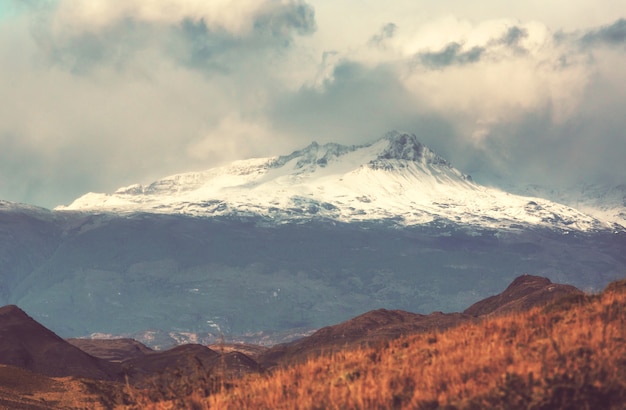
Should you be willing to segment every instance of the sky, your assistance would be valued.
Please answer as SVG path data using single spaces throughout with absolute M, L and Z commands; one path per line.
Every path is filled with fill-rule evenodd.
M 86 192 L 113 192 L 119 187 L 152 181 L 176 173 L 204 170 L 239 159 L 287 154 L 314 141 L 353 144 L 371 143 L 392 129 L 409 132 L 478 182 L 499 186 L 511 184 L 540 184 L 559 188 L 582 183 L 626 184 L 626 0 L 481 1 L 349 0 L 0 0 L 0 199 L 49 207 L 67 204 Z

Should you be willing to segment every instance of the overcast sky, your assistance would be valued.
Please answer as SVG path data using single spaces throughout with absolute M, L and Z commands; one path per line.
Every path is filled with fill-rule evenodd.
M 288 153 L 312 142 L 369 143 L 392 129 L 411 132 L 465 173 L 484 183 L 536 183 L 560 186 L 585 182 L 626 183 L 626 0 L 481 1 L 351 0 L 0 0 L 0 199 L 51 207 L 69 202 L 87 192 L 109 192 L 134 183 L 144 183 L 179 172 L 207 169 L 237 159 Z

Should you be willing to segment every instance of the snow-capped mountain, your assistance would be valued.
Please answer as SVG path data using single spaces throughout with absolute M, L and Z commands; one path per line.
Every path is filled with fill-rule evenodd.
M 129 213 L 143 212 L 203 216 L 261 216 L 273 223 L 322 218 L 344 222 L 386 220 L 402 225 L 428 224 L 436 221 L 501 229 L 515 229 L 527 226 L 548 227 L 555 229 L 585 231 L 624 228 L 612 221 L 554 202 L 536 197 L 520 196 L 477 184 L 423 144 L 414 135 L 392 132 L 372 144 L 356 146 L 345 146 L 333 143 L 321 145 L 314 143 L 289 155 L 237 161 L 229 165 L 204 171 L 173 175 L 144 186 L 137 185 L 121 188 L 112 194 L 88 193 L 67 206 L 60 206 L 55 210 L 72 210 Z

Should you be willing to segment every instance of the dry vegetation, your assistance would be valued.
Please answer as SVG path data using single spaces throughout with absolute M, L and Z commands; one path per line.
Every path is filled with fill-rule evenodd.
M 292 367 L 278 368 L 264 374 L 246 377 L 227 384 L 209 376 L 205 380 L 206 384 L 190 383 L 179 393 L 130 391 L 132 405 L 126 408 L 171 409 L 175 408 L 258 409 L 461 409 L 623 409 L 626 402 L 626 280 L 612 284 L 600 295 L 568 297 L 546 307 L 508 316 L 487 318 L 476 324 L 464 324 L 448 331 L 414 335 L 392 341 L 378 348 L 348 351 L 330 356 L 323 356 Z
M 49 377 L 11 366 L 0 365 L 0 409 L 46 410 L 51 409 L 84 409 L 103 410 L 112 408 L 124 399 L 117 383 L 69 377 Z

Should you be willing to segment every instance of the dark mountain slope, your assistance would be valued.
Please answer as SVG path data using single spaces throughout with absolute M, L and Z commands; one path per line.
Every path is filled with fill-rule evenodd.
M 67 342 L 34 320 L 16 306 L 11 305 L 0 308 L 0 363 L 19 367 L 48 376 L 72 376 L 108 380 L 116 379 L 120 375 L 118 366 L 101 359 L 93 357 Z
M 44 209 L 23 205 L 15 204 L 0 200 L 0 305 L 14 303 L 15 290 L 19 285 L 31 272 L 35 271 L 53 255 L 62 240 L 62 228 L 57 224 L 58 214 Z

